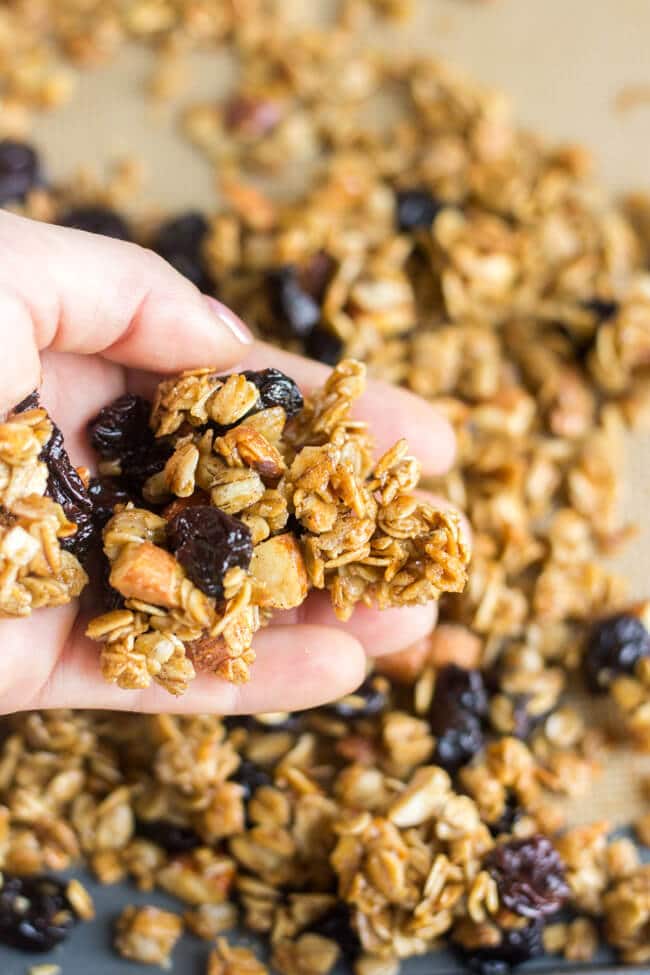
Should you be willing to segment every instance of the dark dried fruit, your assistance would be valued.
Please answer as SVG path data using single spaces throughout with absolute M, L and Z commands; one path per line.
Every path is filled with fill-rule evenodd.
M 88 424 L 88 430 L 91 446 L 102 457 L 108 459 L 120 458 L 129 452 L 135 450 L 151 441 L 152 435 L 149 426 L 151 403 L 141 397 L 131 394 L 124 394 L 102 409 Z
M 170 548 L 193 582 L 207 595 L 219 599 L 223 599 L 223 582 L 226 572 L 233 567 L 248 569 L 252 557 L 253 547 L 250 530 L 244 523 L 213 506 L 204 505 L 186 508 L 175 515 L 168 523 L 168 540 Z
M 389 682 L 382 676 L 371 676 L 364 681 L 356 691 L 326 706 L 326 710 L 336 717 L 348 720 L 372 717 L 383 712 L 389 704 L 389 695 L 390 687 Z
M 69 210 L 60 217 L 58 222 L 62 226 L 80 230 L 124 241 L 132 241 L 132 236 L 130 230 L 125 220 L 114 211 L 106 207 L 98 206 L 83 206 Z
M 149 424 L 151 404 L 140 397 L 130 394 L 124 394 L 102 410 L 87 425 L 91 445 L 103 458 L 120 462 L 122 487 L 138 496 L 146 479 L 161 470 L 173 452 L 173 446 L 167 438 L 155 438 Z
M 336 267 L 336 261 L 324 251 L 318 251 L 309 258 L 300 268 L 298 272 L 299 280 L 302 288 L 318 302 L 322 303 L 327 287 L 333 278 Z
M 21 877 L 4 874 L 0 894 L 0 942 L 26 951 L 37 952 L 47 952 L 65 939 L 76 922 L 77 917 L 67 897 L 65 882 L 52 877 L 42 876 Z
M 564 905 L 570 893 L 566 880 L 564 865 L 557 850 L 548 838 L 539 834 L 534 836 L 511 840 L 494 848 L 486 858 L 485 866 L 496 882 L 501 904 L 520 916 L 535 919 L 556 913 Z
M 288 418 L 292 417 L 301 411 L 304 405 L 302 394 L 293 380 L 276 368 L 269 368 L 261 371 L 247 371 L 242 374 L 259 389 L 260 397 L 260 409 L 266 409 L 277 406 L 283 407 Z
M 508 795 L 504 809 L 500 817 L 492 822 L 488 822 L 489 829 L 493 836 L 497 836 L 511 833 L 521 818 L 522 811 L 516 799 L 513 795 Z
M 309 932 L 332 940 L 339 946 L 343 958 L 350 963 L 354 962 L 361 953 L 361 943 L 356 930 L 352 927 L 350 909 L 344 902 L 340 902 L 308 928 Z
M 0 143 L 0 205 L 15 201 L 24 201 L 27 193 L 37 185 L 40 179 L 40 168 L 38 156 L 34 149 L 27 144 L 9 139 L 2 139 Z
M 604 321 L 615 316 L 618 312 L 619 308 L 619 303 L 613 300 L 609 300 L 594 298 L 584 302 L 585 308 L 594 313 L 600 321 Z
M 41 452 L 40 459 L 47 464 L 49 473 L 46 494 L 61 505 L 68 519 L 77 525 L 77 532 L 72 536 L 61 540 L 62 547 L 76 555 L 79 560 L 83 561 L 94 543 L 95 527 L 93 519 L 93 506 L 89 494 L 78 473 L 72 464 L 65 449 L 62 431 L 53 422 L 53 433 Z
M 477 670 L 466 670 L 455 665 L 449 665 L 437 671 L 435 690 L 430 710 L 429 719 L 432 731 L 436 738 L 435 762 L 450 772 L 454 772 L 473 758 L 483 746 L 484 740 L 482 724 L 487 712 L 488 700 L 481 672 Z
M 93 517 L 97 528 L 101 530 L 112 516 L 116 505 L 121 504 L 127 504 L 132 499 L 129 493 L 121 487 L 115 479 L 106 477 L 100 477 L 91 479 L 88 490 L 93 506 Z
M 327 365 L 334 366 L 339 362 L 343 352 L 343 344 L 340 338 L 328 329 L 321 326 L 317 326 L 310 332 L 305 341 L 304 346 L 306 354 L 311 358 Z
M 163 820 L 138 820 L 136 830 L 138 835 L 158 845 L 171 854 L 178 854 L 188 852 L 202 845 L 202 841 L 198 834 L 190 827 L 180 825 Z
M 121 593 L 120 593 L 110 585 L 110 581 L 111 565 L 102 551 L 98 559 L 100 560 L 98 594 L 98 602 L 102 612 L 108 612 L 119 609 L 123 609 L 125 604 L 125 600 Z
M 396 219 L 398 230 L 407 232 L 422 228 L 429 229 L 435 218 L 444 205 L 427 191 L 418 189 L 398 191 L 396 195 Z
M 583 660 L 583 669 L 588 686 L 595 693 L 606 691 L 617 676 L 623 674 L 633 674 L 637 661 L 650 655 L 650 634 L 643 622 L 635 615 L 628 613 L 619 613 L 593 623 L 587 635 Z
M 243 787 L 245 800 L 250 799 L 257 789 L 263 786 L 269 786 L 273 784 L 272 776 L 264 769 L 252 761 L 245 759 L 241 759 L 240 764 L 238 768 L 232 777 L 232 780 L 238 783 Z
M 11 412 L 14 414 L 22 413 L 40 407 L 39 390 L 35 390 L 17 404 Z
M 539 921 L 534 921 L 520 928 L 503 928 L 501 943 L 494 947 L 478 949 L 468 952 L 463 951 L 462 956 L 470 971 L 479 975 L 509 975 L 513 968 L 545 954 L 543 943 L 543 924 Z
M 156 438 L 152 436 L 150 441 L 139 448 L 124 455 L 121 459 L 122 480 L 126 489 L 136 495 L 140 495 L 144 484 L 148 478 L 161 471 L 171 456 L 174 448 L 169 440 L 165 438 Z
M 191 211 L 164 222 L 160 227 L 152 245 L 153 249 L 202 291 L 207 292 L 212 290 L 214 284 L 207 271 L 202 256 L 202 244 L 208 230 L 207 220 L 198 212 Z
M 319 323 L 321 315 L 318 302 L 301 285 L 295 269 L 291 264 L 270 270 L 265 277 L 271 310 L 281 329 L 287 333 L 289 337 L 304 338 Z

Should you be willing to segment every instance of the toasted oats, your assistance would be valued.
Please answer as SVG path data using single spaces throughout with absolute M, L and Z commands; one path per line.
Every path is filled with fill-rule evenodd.
M 176 915 L 152 906 L 141 907 L 127 906 L 122 912 L 117 922 L 115 942 L 115 946 L 121 957 L 130 958 L 143 964 L 158 965 L 168 969 L 172 968 L 171 954 L 176 943 L 181 935 L 183 926 L 182 919 Z
M 157 681 L 173 693 L 183 692 L 198 669 L 245 681 L 254 658 L 250 641 L 271 607 L 296 605 L 310 586 L 328 589 L 341 619 L 359 602 L 409 606 L 445 593 L 440 629 L 419 647 L 378 665 L 403 687 L 374 710 L 362 691 L 318 712 L 222 724 L 219 718 L 51 713 L 10 718 L 0 754 L 0 852 L 4 869 L 23 874 L 69 867 L 82 853 L 103 883 L 132 878 L 145 891 L 158 885 L 189 902 L 188 927 L 210 940 L 236 921 L 235 895 L 245 926 L 270 938 L 279 970 L 303 974 L 331 968 L 337 946 L 313 931 L 335 906 L 362 948 L 356 975 L 395 975 L 401 959 L 437 948 L 445 934 L 469 950 L 500 945 L 504 932 L 527 922 L 503 910 L 482 860 L 494 842 L 562 827 L 557 798 L 588 786 L 599 765 L 598 736 L 562 701 L 567 678 L 578 669 L 584 624 L 622 601 L 622 584 L 596 560 L 618 548 L 631 532 L 617 517 L 622 433 L 648 415 L 650 208 L 640 196 L 618 211 L 593 184 L 585 150 L 544 144 L 514 125 L 503 97 L 418 54 L 358 52 L 369 12 L 398 17 L 410 6 L 405 0 L 343 0 L 333 30 L 303 30 L 290 24 L 285 4 L 134 1 L 7 4 L 0 21 L 2 136 L 24 137 L 32 111 L 52 108 L 69 95 L 70 79 L 58 62 L 59 51 L 79 66 L 106 61 L 127 37 L 158 51 L 149 89 L 159 99 L 178 90 L 187 51 L 228 49 L 237 62 L 236 85 L 224 98 L 184 109 L 184 132 L 219 174 L 227 208 L 211 215 L 199 258 L 223 299 L 260 333 L 296 351 L 344 359 L 296 417 L 277 405 L 257 411 L 258 389 L 245 376 L 193 370 L 159 384 L 151 417 L 155 434 L 170 438 L 171 456 L 143 485 L 145 504 L 166 504 L 165 517 L 142 508 L 118 509 L 105 532 L 105 551 L 127 603 L 89 623 L 107 679 L 132 689 Z M 11 616 L 70 601 L 87 583 L 82 567 L 61 545 L 76 529 L 46 493 L 47 471 L 39 456 L 52 430 L 44 410 L 32 410 L 0 423 L 0 613 Z M 607 841 L 607 823 L 564 832 L 555 842 L 566 866 L 575 921 L 544 926 L 545 949 L 582 962 L 592 958 L 599 921 L 624 962 L 649 962 L 647 874 L 628 841 Z M 466 511 L 472 527 L 473 563 L 462 595 L 469 542 L 455 517 L 414 497 L 419 467 L 402 441 L 375 462 L 368 431 L 350 412 L 363 390 L 364 370 L 426 396 L 452 423 L 459 443 L 453 469 L 428 485 Z M 199 591 L 166 549 L 166 522 L 174 505 L 198 501 L 236 516 L 249 528 L 256 553 L 252 570 L 228 573 L 223 606 Z M 450 663 L 491 671 L 484 749 L 458 772 L 457 789 L 430 761 L 436 745 L 428 723 L 437 668 Z M 55 191 L 32 189 L 17 211 L 56 223 L 67 206 L 85 203 L 119 206 L 139 187 L 138 167 L 128 160 L 102 185 L 88 172 Z M 614 679 L 611 692 L 633 741 L 650 748 L 648 660 Z M 132 909 L 119 935 L 129 949 L 164 961 L 181 925 L 171 914 Z M 311 335 L 296 335 L 268 299 L 268 276 L 286 268 L 320 318 Z M 249 951 L 219 942 L 209 961 L 209 975 L 268 971 Z M 366 104 L 400 89 L 400 118 L 385 131 L 365 124 Z M 155 823 L 194 848 L 177 854 L 134 833 L 137 823 Z M 275 175 L 296 170 L 305 186 L 286 200 L 271 187 Z M 417 189 L 425 216 L 409 227 L 403 195 Z M 72 881 L 68 890 L 80 914 L 93 910 Z M 120 461 L 102 460 L 102 474 L 117 476 Z

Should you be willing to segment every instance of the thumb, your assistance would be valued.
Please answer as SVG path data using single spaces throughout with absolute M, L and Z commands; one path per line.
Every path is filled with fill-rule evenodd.
M 159 256 L 137 245 L 34 221 L 0 211 L 0 343 L 6 354 L 0 357 L 0 407 L 7 410 L 40 384 L 40 351 L 50 349 L 88 355 L 99 354 L 122 365 L 163 373 L 204 365 L 226 368 L 241 360 L 253 340 L 245 325 L 221 303 L 204 295 Z

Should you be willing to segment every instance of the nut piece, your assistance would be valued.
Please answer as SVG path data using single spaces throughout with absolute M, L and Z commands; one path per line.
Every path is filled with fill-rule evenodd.
M 463 625 L 451 623 L 442 623 L 433 632 L 430 639 L 430 650 L 429 663 L 436 667 L 441 667 L 452 663 L 469 671 L 480 666 L 482 651 L 482 642 L 479 637 Z
M 206 971 L 206 975 L 268 975 L 268 968 L 256 958 L 252 951 L 244 947 L 233 947 L 223 938 L 219 938 L 215 949 L 210 954 Z
M 298 542 L 291 533 L 276 536 L 256 546 L 254 550 L 250 568 L 254 580 L 256 604 L 264 608 L 288 609 L 300 605 L 306 597 L 309 586 L 307 572 Z
M 418 678 L 429 661 L 431 638 L 427 636 L 403 650 L 378 657 L 375 662 L 375 670 L 398 683 L 405 684 L 412 684 Z
M 173 608 L 178 605 L 178 587 L 180 568 L 174 557 L 161 548 L 149 542 L 127 544 L 114 563 L 110 575 L 110 585 L 125 597 L 168 608 Z
M 141 907 L 127 906 L 123 911 L 117 922 L 115 948 L 123 957 L 133 959 L 144 964 L 159 965 L 166 968 L 171 968 L 171 953 L 182 932 L 183 922 L 179 916 L 152 906 Z

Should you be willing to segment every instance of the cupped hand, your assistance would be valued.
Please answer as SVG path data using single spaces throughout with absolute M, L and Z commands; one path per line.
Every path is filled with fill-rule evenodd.
M 42 402 L 63 431 L 73 464 L 93 467 L 94 460 L 85 438 L 86 422 L 111 400 L 128 390 L 142 392 L 161 374 L 207 365 L 220 369 L 277 367 L 293 377 L 305 392 L 322 382 L 328 371 L 318 364 L 256 342 L 241 321 L 220 303 L 206 297 L 158 256 L 139 246 L 0 213 L 0 338 L 0 409 L 5 412 L 40 385 Z M 429 632 L 435 623 L 435 605 L 384 611 L 359 607 L 345 626 L 336 620 L 324 593 L 313 593 L 299 610 L 279 616 L 255 637 L 256 660 L 249 683 L 238 687 L 205 674 L 196 678 L 186 695 L 177 699 L 155 686 L 145 691 L 124 691 L 103 681 L 99 667 L 99 647 L 84 636 L 86 620 L 78 604 L 38 610 L 26 619 L 0 620 L 0 712 L 53 707 L 111 708 L 119 710 L 248 713 L 306 708 L 330 700 L 353 689 L 363 678 L 366 654 L 376 656 L 406 647 Z M 431 407 L 408 392 L 377 382 L 370 382 L 357 414 L 371 423 L 379 452 L 405 435 L 427 474 L 445 472 L 454 455 L 454 436 L 446 421 Z

